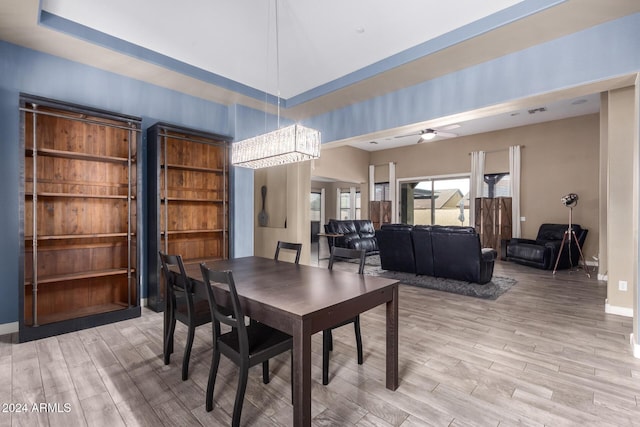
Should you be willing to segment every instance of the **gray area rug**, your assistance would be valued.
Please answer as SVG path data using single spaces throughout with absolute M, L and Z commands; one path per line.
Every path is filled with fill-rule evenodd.
M 484 299 L 495 300 L 510 289 L 517 281 L 511 278 L 498 276 L 494 275 L 491 281 L 483 285 L 450 279 L 427 276 L 420 276 L 410 273 L 387 271 L 380 268 L 380 260 L 378 255 L 373 255 L 366 258 L 366 265 L 370 267 L 365 269 L 365 274 L 378 276 L 395 279 L 404 284 L 464 295 Z

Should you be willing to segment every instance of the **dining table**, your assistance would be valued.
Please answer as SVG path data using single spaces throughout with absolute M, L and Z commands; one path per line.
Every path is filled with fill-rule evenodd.
M 245 316 L 289 334 L 293 337 L 293 363 L 292 370 L 293 392 L 293 426 L 311 426 L 311 345 L 312 335 L 382 304 L 386 305 L 386 389 L 397 390 L 398 384 L 398 280 L 293 263 L 255 256 L 229 259 L 202 260 L 211 269 L 221 271 L 232 271 L 241 306 Z M 203 284 L 199 263 L 185 264 L 185 270 L 190 279 L 199 285 Z M 212 282 L 216 302 L 221 305 L 230 304 L 228 291 Z

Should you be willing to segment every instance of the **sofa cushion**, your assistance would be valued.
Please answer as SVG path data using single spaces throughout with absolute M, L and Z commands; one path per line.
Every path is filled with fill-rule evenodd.
M 460 229 L 455 229 L 445 232 L 441 229 L 437 230 L 433 228 L 432 233 L 434 276 L 439 277 L 443 277 L 472 282 L 478 282 L 480 278 L 481 247 L 479 237 L 477 233 L 473 233 L 461 226 Z
M 539 244 L 543 244 L 547 241 L 558 240 L 562 240 L 565 232 L 568 230 L 568 224 L 542 224 L 539 229 L 537 234 L 536 241 Z M 581 230 L 580 225 L 576 224 L 572 224 L 572 230 L 578 234 Z
M 354 220 L 353 222 L 356 230 L 360 236 L 360 237 L 365 238 L 370 238 L 375 237 L 375 230 L 372 221 L 368 220 Z
M 432 226 L 422 225 L 413 226 L 412 234 L 412 238 L 416 262 L 416 274 L 434 276 L 433 255 L 431 234 Z
M 333 243 L 337 246 L 352 249 L 364 250 L 369 254 L 378 252 L 378 247 L 375 230 L 373 224 L 370 220 L 339 220 L 331 219 L 325 226 L 325 231 L 330 234 L 341 234 L 334 239 L 330 240 L 330 244 Z
M 342 234 L 346 235 L 353 234 L 357 234 L 356 226 L 353 221 L 342 221 L 330 219 L 329 224 L 329 231 L 332 233 Z
M 526 243 L 522 243 L 517 245 L 509 245 L 507 248 L 507 256 L 511 257 L 529 259 L 542 259 L 546 250 L 547 250 L 544 245 L 530 244 Z

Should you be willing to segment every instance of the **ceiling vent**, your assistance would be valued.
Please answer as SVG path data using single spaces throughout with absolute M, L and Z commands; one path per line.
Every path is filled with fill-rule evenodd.
M 528 111 L 529 114 L 534 114 L 539 112 L 543 112 L 547 111 L 547 108 L 545 107 L 538 107 L 540 108 L 530 109 Z

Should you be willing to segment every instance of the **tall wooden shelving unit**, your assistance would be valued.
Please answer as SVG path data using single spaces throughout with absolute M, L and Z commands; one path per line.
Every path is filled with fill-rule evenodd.
M 140 129 L 140 119 L 24 95 L 21 99 L 22 141 L 24 152 L 23 168 L 22 251 L 20 293 L 19 340 L 26 341 L 134 317 L 140 316 L 138 268 L 139 256 L 137 249 L 138 207 L 137 192 L 139 181 L 136 159 Z
M 480 236 L 482 246 L 492 248 L 500 252 L 502 241 L 511 239 L 512 235 L 512 201 L 511 197 L 498 197 L 494 198 L 475 198 L 475 227 L 477 232 Z
M 148 295 L 147 305 L 155 311 L 163 311 L 165 304 L 163 278 L 160 271 L 159 251 L 181 255 L 185 263 L 198 262 L 207 259 L 226 259 L 229 255 L 229 138 L 213 134 L 163 123 L 158 123 L 147 129 L 148 165 L 149 178 L 148 183 L 149 254 Z
M 391 201 L 371 201 L 369 209 L 369 216 L 373 224 L 375 230 L 380 229 L 382 225 L 391 223 Z

